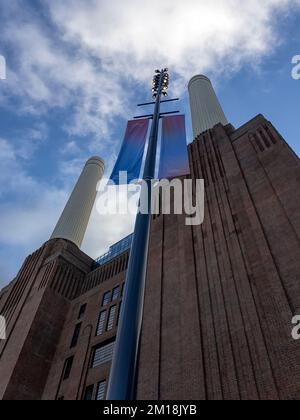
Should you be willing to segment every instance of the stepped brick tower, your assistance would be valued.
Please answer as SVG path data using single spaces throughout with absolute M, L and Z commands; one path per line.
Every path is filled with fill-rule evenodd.
M 230 125 L 224 126 L 220 124 L 196 137 L 189 150 L 193 178 L 204 178 L 206 183 L 205 220 L 202 226 L 186 228 L 184 216 L 161 216 L 153 221 L 151 246 L 140 356 L 138 394 L 139 399 L 300 399 L 300 344 L 291 337 L 293 315 L 300 313 L 300 214 L 300 161 L 270 122 L 260 115 L 237 130 Z

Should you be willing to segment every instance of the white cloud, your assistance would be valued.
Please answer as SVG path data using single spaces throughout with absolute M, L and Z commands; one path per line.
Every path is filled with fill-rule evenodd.
M 49 5 L 54 20 L 63 31 L 65 39 L 74 42 L 81 41 L 83 47 L 88 49 L 97 57 L 101 57 L 105 67 L 111 69 L 114 75 L 122 72 L 133 75 L 133 78 L 145 82 L 149 80 L 154 66 L 168 65 L 174 74 L 185 80 L 199 71 L 222 72 L 222 68 L 216 68 L 216 63 L 235 68 L 245 62 L 259 59 L 262 55 L 271 52 L 277 41 L 275 12 L 286 12 L 292 6 L 300 5 L 296 0 L 252 0 L 246 2 L 242 0 L 185 0 L 148 0 L 141 2 L 137 0 L 117 0 L 110 2 L 103 0 L 53 0 Z
M 91 134 L 102 139 L 102 145 L 98 141 L 97 146 L 105 147 L 105 141 L 109 134 L 109 127 L 116 115 L 125 116 L 124 110 L 127 102 L 122 96 L 121 81 L 101 68 L 99 60 L 95 62 L 81 50 L 75 52 L 69 49 L 69 45 L 54 39 L 45 30 L 39 21 L 32 20 L 23 22 L 21 16 L 15 17 L 11 14 L 16 10 L 8 5 L 6 12 L 8 16 L 8 22 L 2 30 L 2 40 L 14 53 L 16 63 L 10 63 L 7 80 L 1 87 L 4 94 L 1 99 L 2 104 L 6 98 L 18 97 L 22 99 L 22 108 L 17 112 L 34 113 L 41 116 L 46 114 L 49 109 L 72 107 L 72 112 L 66 117 L 65 128 L 68 134 L 83 135 Z M 92 141 L 89 149 L 96 149 Z
M 16 57 L 15 67 L 9 69 L 7 89 L 25 99 L 23 111 L 45 112 L 49 107 L 73 105 L 73 110 L 65 125 L 69 134 L 92 134 L 103 141 L 92 144 L 91 148 L 100 147 L 105 148 L 109 143 L 109 134 L 116 115 L 125 117 L 130 115 L 131 91 L 137 82 L 148 86 L 154 68 L 163 65 L 169 66 L 173 77 L 172 87 L 176 94 L 183 91 L 189 78 L 199 72 L 207 72 L 216 77 L 235 71 L 243 64 L 254 65 L 264 56 L 273 52 L 279 41 L 276 25 L 278 12 L 286 13 L 300 4 L 295 0 L 212 0 L 208 1 L 200 0 L 143 0 L 113 0 L 54 0 L 43 2 L 51 17 L 51 27 L 46 27 L 32 12 L 26 10 L 18 0 L 12 0 L 2 9 L 7 22 L 2 29 L 2 41 L 13 49 Z
M 85 252 L 93 258 L 96 258 L 102 255 L 108 250 L 109 246 L 117 242 L 133 232 L 135 217 L 132 215 L 120 215 L 116 216 L 110 215 L 100 215 L 95 207 L 93 210 L 90 221 L 83 244 L 82 249 Z

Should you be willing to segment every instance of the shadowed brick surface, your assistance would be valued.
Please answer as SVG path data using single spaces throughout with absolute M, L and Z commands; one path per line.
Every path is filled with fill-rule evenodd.
M 291 318 L 300 311 L 300 248 L 299 244 L 300 174 L 299 160 L 271 124 L 260 115 L 236 131 L 231 126 L 223 127 L 219 125 L 198 137 L 189 147 L 193 178 L 204 178 L 206 186 L 205 223 L 198 227 L 185 227 L 183 216 L 161 216 L 153 221 L 152 236 L 139 367 L 138 399 L 300 399 L 300 354 L 299 343 L 291 339 Z
M 182 399 L 219 400 L 300 399 L 300 343 L 291 339 L 291 318 L 300 312 L 300 171 L 299 160 L 270 122 L 260 115 L 236 130 L 231 126 L 219 125 L 198 137 L 188 146 L 193 178 L 205 178 L 205 220 L 203 226 L 185 227 L 185 215 L 158 216 L 153 219 L 138 373 L 137 399 L 167 400 Z M 83 399 L 87 387 L 93 386 L 92 399 L 96 398 L 97 384 L 109 379 L 110 361 L 92 369 L 94 347 L 114 341 L 117 328 L 117 316 L 110 331 L 106 331 L 109 309 L 116 304 L 119 313 L 122 295 L 102 306 L 103 295 L 124 284 L 128 260 L 128 251 L 102 267 L 95 268 L 92 260 L 66 240 L 51 240 L 27 259 L 16 279 L 0 293 L 0 314 L 6 317 L 8 325 L 8 340 L 0 342 L 0 399 Z M 96 335 L 99 313 L 107 310 L 103 335 Z M 73 361 L 69 377 L 64 380 L 63 371 L 66 360 L 71 357 Z M 75 328 L 80 322 L 81 326 L 76 346 L 70 347 Z M 81 306 L 86 305 L 85 313 L 78 319 Z

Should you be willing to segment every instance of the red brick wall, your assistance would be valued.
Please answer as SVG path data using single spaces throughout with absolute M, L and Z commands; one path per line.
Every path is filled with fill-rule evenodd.
M 70 298 L 74 297 L 78 291 L 79 283 L 83 281 L 85 274 L 90 271 L 93 260 L 79 251 L 77 247 L 67 241 L 61 240 L 54 240 L 47 243 L 31 256 L 27 258 L 14 283 L 10 288 L 9 293 L 1 305 L 0 311 L 7 320 L 7 340 L 1 341 L 0 380 L 0 399 L 40 399 L 60 336 L 67 311 L 70 304 Z
M 161 216 L 154 221 L 147 284 L 139 369 L 138 399 L 298 399 L 300 395 L 300 357 L 299 344 L 291 339 L 291 321 L 293 314 L 299 312 L 300 286 L 299 244 L 300 172 L 299 160 L 272 126 L 261 115 L 237 130 L 220 126 L 203 134 L 189 146 L 192 176 L 206 180 L 205 220 L 203 226 L 190 228 L 184 225 L 184 218 L 179 216 Z

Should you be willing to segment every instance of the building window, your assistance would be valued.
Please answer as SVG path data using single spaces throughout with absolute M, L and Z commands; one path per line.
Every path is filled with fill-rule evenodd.
M 113 291 L 112 297 L 112 301 L 114 301 L 118 300 L 120 287 L 118 286 L 114 288 Z
M 98 383 L 97 389 L 96 400 L 98 401 L 103 400 L 105 399 L 106 389 L 106 381 L 102 381 Z
M 98 346 L 94 349 L 91 367 L 94 368 L 101 365 L 111 361 L 113 356 L 113 351 L 115 342 L 114 341 L 107 344 Z
M 107 331 L 111 331 L 113 329 L 114 323 L 116 312 L 117 306 L 115 305 L 110 308 L 108 320 L 107 327 Z
M 85 314 L 87 306 L 87 304 L 85 304 L 81 306 L 79 312 L 78 319 L 81 319 Z
M 96 335 L 99 336 L 103 334 L 105 329 L 106 310 L 100 313 L 97 329 Z
M 84 397 L 83 400 L 92 400 L 93 398 L 94 385 L 91 385 L 89 386 L 85 389 Z
M 107 292 L 104 294 L 102 302 L 102 306 L 105 306 L 110 303 L 111 296 L 111 292 L 109 292 L 111 291 Z
M 71 371 L 73 363 L 74 358 L 73 356 L 69 358 L 65 361 L 63 372 L 63 380 L 67 380 L 70 376 Z
M 70 348 L 72 348 L 76 347 L 76 346 L 78 342 L 79 337 L 82 324 L 80 323 L 76 325 L 72 339 Z

